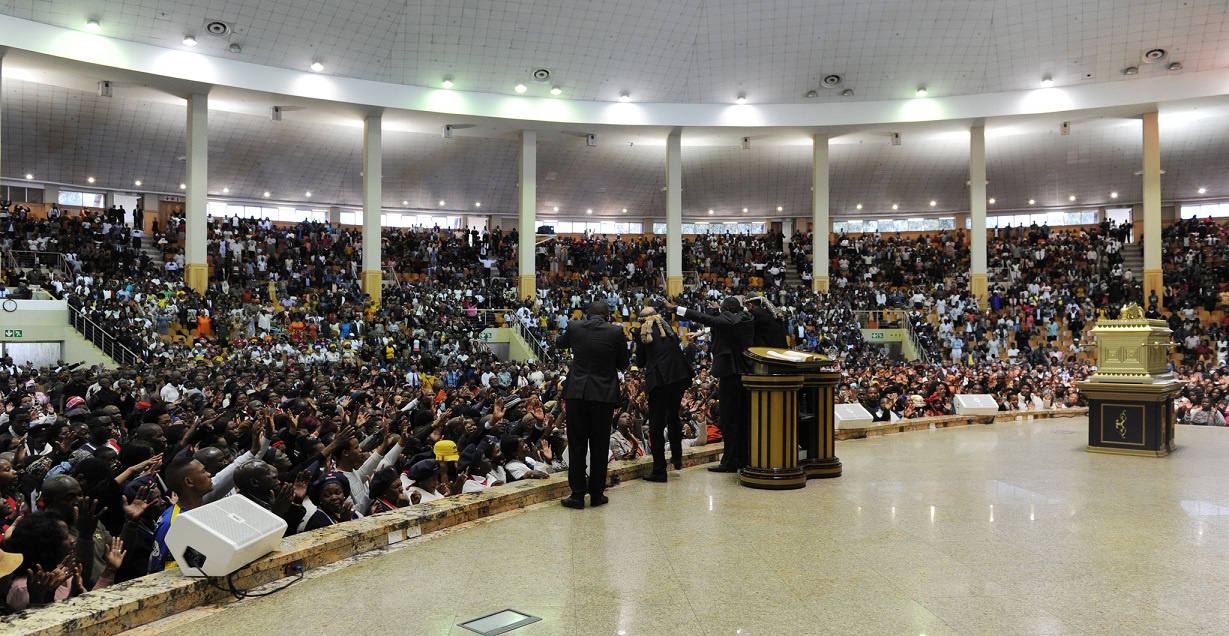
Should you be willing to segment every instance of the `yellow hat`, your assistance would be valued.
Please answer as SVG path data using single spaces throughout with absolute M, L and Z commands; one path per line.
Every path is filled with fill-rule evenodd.
M 441 440 L 434 445 L 434 453 L 438 461 L 458 461 L 460 458 L 456 443 L 450 440 Z
M 9 552 L 0 550 L 0 578 L 6 577 L 17 570 L 23 562 L 24 558 L 22 554 Z

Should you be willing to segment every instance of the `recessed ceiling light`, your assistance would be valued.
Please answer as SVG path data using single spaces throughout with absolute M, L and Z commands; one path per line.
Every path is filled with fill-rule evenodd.
M 95 183 L 95 178 L 93 177 L 88 177 L 86 182 L 92 184 Z
M 587 209 L 586 212 L 588 214 L 592 214 L 592 209 Z
M 714 210 L 710 209 L 707 211 L 709 212 L 707 213 L 711 215 L 714 214 Z
M 1074 202 L 1076 199 L 1077 198 L 1073 195 L 1070 195 L 1068 200 Z
M 1041 86 L 1047 88 L 1053 86 L 1054 82 L 1050 76 L 1046 74 L 1041 81 Z
M 186 190 L 187 186 L 186 183 L 181 183 L 180 185 L 179 183 L 179 188 L 182 190 Z
M 318 61 L 313 61 L 309 68 L 315 72 L 320 72 L 324 70 L 324 66 L 322 62 Z
M 197 46 L 197 41 L 195 37 L 190 35 L 185 35 L 182 41 L 184 45 L 189 46 Z
M 454 84 L 451 78 L 445 78 L 442 82 L 442 88 L 449 89 L 453 88 Z
M 237 54 L 242 52 L 242 48 L 240 44 L 231 42 L 228 46 L 227 49 L 230 53 Z
M 100 32 L 101 28 L 99 21 L 94 19 L 91 19 L 86 22 L 85 28 L 89 31 L 94 32 Z
M 1122 73 L 1129 76 L 1138 74 L 1139 70 L 1136 66 L 1132 66 L 1124 69 Z
M 628 211 L 627 208 L 622 208 L 622 213 L 626 213 Z
M 805 95 L 806 98 L 811 98 L 811 99 L 819 97 L 818 96 L 818 91 L 813 89 L 808 91 Z
M 1035 200 L 1033 199 L 1029 199 L 1028 202 L 1029 205 L 1033 205 L 1035 204 Z
M 777 206 L 777 211 L 779 212 L 783 211 L 783 207 L 781 206 Z
M 479 207 L 480 208 L 482 204 L 480 203 L 482 202 L 475 202 L 475 207 Z
M 1115 199 L 1118 198 L 1118 192 L 1115 191 L 1110 193 L 1110 197 Z
M 438 205 L 443 206 L 445 205 L 446 201 L 444 200 L 439 200 L 438 203 Z
M 559 210 L 560 209 L 556 206 L 554 206 L 553 209 L 554 212 L 558 212 Z
M 745 104 L 747 101 L 745 95 L 738 95 L 736 99 L 736 103 L 741 104 Z
M 221 191 L 225 194 L 230 192 L 228 187 L 224 187 Z
M 403 200 L 403 205 L 408 205 L 408 200 Z
M 135 180 L 134 183 L 135 186 L 141 186 L 142 184 L 143 183 L 139 180 Z
M 930 206 L 933 207 L 937 205 L 937 201 L 935 200 L 931 200 L 929 203 Z
M 29 173 L 28 172 L 25 176 L 26 179 L 28 180 L 32 180 L 34 177 L 34 175 Z
M 843 90 L 841 94 L 846 97 L 853 96 L 854 94 L 854 90 L 849 88 Z
M 514 88 L 515 92 L 520 93 L 525 93 L 527 89 L 526 85 L 521 84 L 517 84 Z
M 269 191 L 266 191 L 262 193 L 265 198 L 269 198 L 271 195 L 271 193 Z
M 1207 191 L 1206 187 L 1201 187 L 1198 189 L 1198 193 L 1201 194 L 1205 194 Z
M 898 204 L 894 204 L 891 206 L 893 210 L 898 210 L 899 206 Z
M 553 86 L 549 91 L 551 95 L 555 95 L 556 96 L 561 95 L 563 91 L 561 87 L 557 86 Z
M 749 211 L 748 208 L 744 207 L 742 210 L 743 213 L 747 213 Z
M 988 201 L 989 204 L 994 204 L 996 203 L 996 199 L 994 198 L 990 198 Z
M 924 97 L 928 95 L 928 90 L 924 87 L 919 87 L 914 94 L 918 97 Z
M 625 93 L 620 94 L 618 100 L 625 103 L 630 101 L 630 94 L 625 92 Z
M 857 210 L 859 210 L 863 209 L 863 205 L 861 204 L 857 204 L 856 207 Z
M 305 196 L 309 198 L 313 195 L 312 194 L 310 191 L 306 191 L 308 192 L 305 192 Z

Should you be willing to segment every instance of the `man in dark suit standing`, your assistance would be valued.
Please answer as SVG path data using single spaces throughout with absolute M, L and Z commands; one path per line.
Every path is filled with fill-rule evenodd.
M 786 329 L 784 324 L 777 316 L 770 304 L 762 295 L 752 294 L 746 298 L 745 302 L 748 312 L 752 315 L 755 332 L 754 333 L 752 346 L 759 347 L 788 348 Z
M 621 398 L 618 371 L 628 369 L 630 358 L 626 336 L 621 328 L 608 322 L 609 308 L 606 302 L 598 300 L 589 305 L 586 320 L 572 321 L 556 343 L 559 349 L 572 349 L 572 359 L 561 396 L 565 400 L 568 450 L 568 472 L 571 495 L 561 501 L 565 507 L 580 509 L 584 507 L 584 494 L 589 493 L 591 506 L 603 505 L 609 501 L 603 493 L 606 481 L 613 417 Z M 585 452 L 589 453 L 587 479 Z
M 668 434 L 674 468 L 678 470 L 682 468 L 682 431 L 679 414 L 683 395 L 691 385 L 694 374 L 681 349 L 679 336 L 654 308 L 646 307 L 640 312 L 641 328 L 635 331 L 636 361 L 643 374 L 645 391 L 648 398 L 648 414 L 651 446 L 653 458 L 653 471 L 645 480 L 656 482 L 667 482 L 664 432 Z
M 713 330 L 710 351 L 712 358 L 712 374 L 720 380 L 718 390 L 720 405 L 720 426 L 726 449 L 719 464 L 708 469 L 713 472 L 737 472 L 749 462 L 749 400 L 741 379 L 742 374 L 750 372 L 751 366 L 744 353 L 752 344 L 754 336 L 753 316 L 743 310 L 741 301 L 734 295 L 722 301 L 719 315 L 711 316 L 693 309 L 674 307 L 681 319 L 698 322 Z

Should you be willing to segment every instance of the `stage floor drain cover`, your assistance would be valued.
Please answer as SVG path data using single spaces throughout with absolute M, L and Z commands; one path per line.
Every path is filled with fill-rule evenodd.
M 541 620 L 540 618 L 510 609 L 506 609 L 485 616 L 457 624 L 468 630 L 484 636 L 494 636 L 506 633 Z

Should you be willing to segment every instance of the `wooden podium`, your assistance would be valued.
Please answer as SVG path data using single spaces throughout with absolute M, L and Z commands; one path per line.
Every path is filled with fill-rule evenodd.
M 836 383 L 837 373 L 829 369 L 834 363 L 824 356 L 782 349 L 753 347 L 744 354 L 753 362 L 753 372 L 742 376 L 744 386 L 750 391 L 750 464 L 740 471 L 740 483 L 747 487 L 767 489 L 794 489 L 804 487 L 808 478 L 815 476 L 840 476 L 840 463 L 832 453 L 833 438 L 832 388 Z M 800 428 L 799 398 L 806 402 L 807 390 L 822 396 L 825 386 L 828 394 L 826 413 L 822 407 L 823 399 L 810 397 L 812 411 L 809 423 Z M 807 461 L 800 466 L 798 459 L 800 430 L 808 452 Z M 820 428 L 827 427 L 826 443 Z

